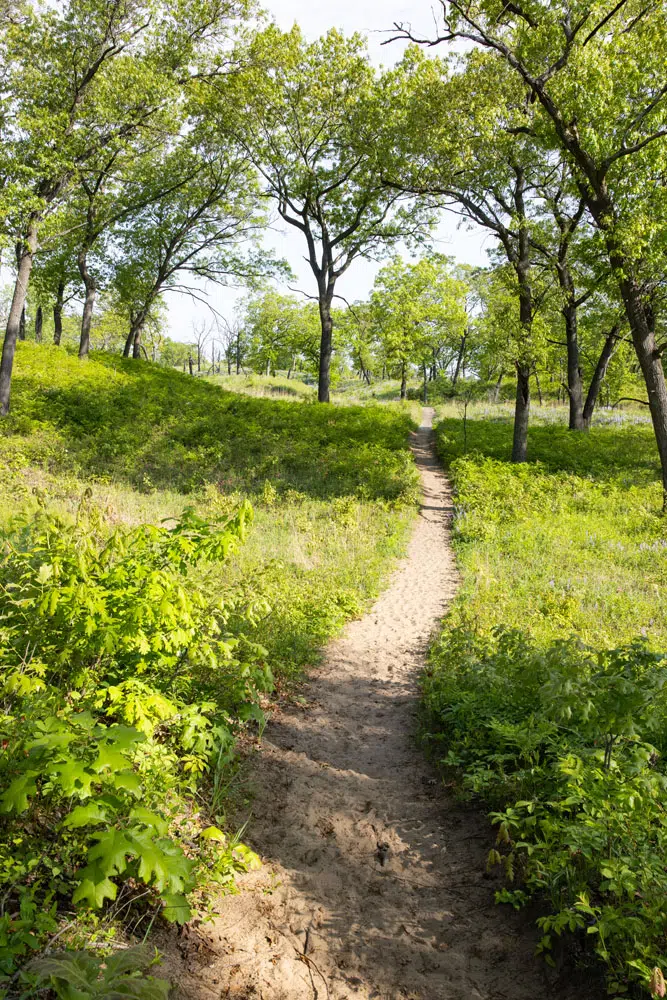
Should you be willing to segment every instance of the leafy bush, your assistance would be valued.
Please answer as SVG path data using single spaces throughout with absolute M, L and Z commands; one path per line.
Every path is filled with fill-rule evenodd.
M 498 901 L 520 906 L 534 895 L 543 907 L 541 949 L 549 961 L 555 936 L 569 934 L 607 963 L 609 992 L 620 995 L 640 984 L 656 996 L 667 961 L 667 875 L 664 864 L 667 835 L 665 812 L 667 733 L 667 633 L 659 586 L 667 569 L 656 461 L 636 447 L 637 427 L 575 436 L 556 426 L 531 431 L 536 462 L 515 467 L 498 460 L 511 441 L 511 427 L 500 422 L 469 422 L 468 440 L 477 450 L 462 457 L 463 437 L 453 421 L 441 422 L 436 430 L 441 451 L 449 460 L 456 487 L 454 539 L 464 580 L 441 637 L 434 643 L 423 683 L 423 736 L 437 758 L 460 773 L 463 790 L 491 804 L 498 835 L 488 865 L 502 865 L 509 885 L 497 894 Z
M 0 770 L 7 864 L 2 884 L 4 898 L 15 896 L 23 908 L 41 900 L 49 906 L 67 893 L 74 902 L 96 908 L 117 897 L 119 880 L 133 879 L 159 894 L 165 918 L 181 922 L 190 916 L 186 895 L 194 886 L 194 861 L 169 832 L 176 816 L 231 736 L 236 720 L 258 716 L 259 695 L 272 687 L 272 676 L 262 647 L 225 628 L 235 609 L 233 594 L 211 599 L 191 575 L 199 563 L 224 561 L 242 539 L 252 512 L 247 503 L 221 524 L 207 524 L 188 509 L 174 525 L 117 530 L 106 538 L 86 504 L 75 523 L 69 524 L 44 512 L 6 543 L 1 562 L 0 639 L 2 645 L 4 714 L 0 720 L 4 750 Z M 21 927 L 5 921 L 7 941 L 5 972 L 12 972 L 14 959 L 26 953 L 25 922 L 30 916 L 22 914 Z M 21 830 L 39 830 L 40 838 L 23 840 Z M 25 873 L 30 872 L 30 892 L 26 895 Z

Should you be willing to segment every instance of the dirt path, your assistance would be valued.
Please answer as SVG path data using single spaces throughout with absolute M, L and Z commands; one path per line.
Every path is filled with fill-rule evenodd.
M 450 501 L 449 487 L 432 451 L 431 410 L 424 410 L 423 422 L 412 443 L 423 481 L 424 500 L 406 557 L 373 609 L 330 645 L 325 662 L 313 674 L 307 694 L 308 710 L 295 708 L 276 717 L 269 725 L 255 775 L 256 795 L 248 840 L 266 861 L 262 871 L 243 878 L 240 895 L 223 899 L 221 916 L 181 944 L 182 959 L 169 962 L 181 996 L 189 998 L 236 997 L 264 1000 L 400 1000 L 505 1000 L 537 1000 L 551 995 L 524 919 L 493 905 L 493 884 L 485 877 L 484 861 L 492 841 L 487 820 L 449 804 L 414 744 L 416 684 L 429 638 L 456 588 L 456 575 L 447 535 Z

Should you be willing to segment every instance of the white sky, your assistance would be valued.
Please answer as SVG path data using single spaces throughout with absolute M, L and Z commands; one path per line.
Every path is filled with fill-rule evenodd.
M 404 46 L 398 42 L 382 47 L 383 32 L 391 28 L 394 22 L 411 22 L 415 29 L 430 35 L 433 23 L 428 0 L 419 0 L 411 5 L 395 0 L 341 0 L 335 5 L 326 5 L 314 0 L 265 0 L 263 5 L 283 30 L 289 29 L 296 20 L 307 37 L 314 39 L 334 26 L 347 34 L 359 32 L 367 36 L 371 56 L 376 64 L 390 65 L 400 59 Z M 465 263 L 486 264 L 485 248 L 494 244 L 481 229 L 458 228 L 456 217 L 444 213 L 442 223 L 437 233 L 437 249 Z M 273 229 L 266 234 L 265 245 L 287 259 L 297 278 L 291 285 L 310 294 L 314 293 L 314 277 L 304 258 L 305 247 L 302 234 L 278 220 L 274 220 Z M 191 341 L 193 324 L 212 321 L 213 315 L 207 307 L 186 295 L 169 293 L 166 298 L 170 336 L 181 341 Z M 337 285 L 337 291 L 350 302 L 367 297 L 379 265 L 359 259 L 353 263 Z M 209 283 L 203 291 L 214 309 L 231 319 L 243 290 L 217 286 Z M 276 285 L 284 291 L 288 290 L 286 286 Z

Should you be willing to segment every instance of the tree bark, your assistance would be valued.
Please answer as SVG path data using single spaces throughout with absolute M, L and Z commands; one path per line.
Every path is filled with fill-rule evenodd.
M 530 367 L 523 365 L 517 364 L 517 384 L 514 425 L 512 454 L 511 458 L 512 462 L 525 462 L 527 458 L 527 443 L 530 408 Z
M 405 400 L 407 396 L 407 369 L 406 362 L 403 360 L 401 368 L 401 378 L 400 399 Z
M 663 512 L 667 512 L 667 391 L 661 353 L 657 348 L 654 331 L 644 302 L 640 284 L 634 276 L 635 266 L 618 243 L 614 232 L 617 216 L 604 179 L 596 179 L 594 193 L 587 192 L 587 203 L 590 211 L 605 237 L 606 246 L 612 271 L 616 276 L 630 328 L 633 343 L 646 386 L 653 427 L 661 465 L 661 475 L 663 491 Z
M 136 360 L 141 358 L 141 349 L 142 351 L 141 337 L 143 329 L 143 321 L 135 330 L 132 353 L 133 359 Z
M 36 214 L 30 217 L 24 240 L 18 258 L 17 274 L 8 318 L 0 363 L 0 416 L 9 414 L 11 381 L 16 344 L 20 331 L 21 319 L 24 309 L 33 260 L 37 245 L 37 234 L 38 218 Z
M 589 429 L 601 387 L 606 374 L 609 363 L 619 341 L 619 334 L 620 324 L 616 324 L 607 336 L 590 383 L 583 411 L 584 429 Z
M 87 247 L 85 243 L 79 252 L 77 260 L 78 267 L 85 289 L 85 294 L 80 336 L 79 350 L 78 355 L 80 359 L 87 359 L 90 348 L 90 333 L 97 288 L 96 278 L 89 271 L 87 263 Z
M 562 311 L 565 322 L 567 353 L 567 389 L 569 400 L 569 429 L 575 431 L 585 430 L 583 386 L 579 354 L 577 308 L 574 302 L 571 298 L 566 304 Z
M 321 325 L 321 334 L 318 379 L 318 402 L 325 403 L 330 402 L 330 371 L 333 341 L 333 320 L 331 314 L 331 304 L 333 296 L 333 286 L 325 291 L 321 290 L 319 298 L 319 310 Z
M 127 336 L 123 351 L 123 357 L 128 358 L 130 357 L 133 348 L 134 342 L 134 337 L 135 333 L 133 324 L 131 324 L 130 330 Z
M 64 301 L 65 283 L 61 280 L 58 285 L 56 299 L 53 307 L 54 329 L 54 345 L 59 346 L 61 342 L 62 334 L 62 314 Z
M 663 509 L 667 510 L 667 392 L 661 354 L 657 349 L 654 333 L 647 316 L 640 288 L 632 278 L 625 275 L 619 279 L 619 285 L 630 327 L 634 346 L 647 388 L 649 406 L 661 464 L 663 492 Z
M 147 313 L 147 309 L 142 308 L 135 314 L 130 313 L 130 329 L 126 339 L 123 352 L 123 356 L 127 358 L 131 356 L 134 358 L 140 358 L 141 333 L 146 320 Z
M 464 359 L 467 337 L 467 331 L 461 338 L 460 349 L 459 347 L 454 375 L 452 379 L 452 386 L 454 389 L 461 374 Z
M 41 305 L 38 305 L 36 312 L 35 321 L 35 343 L 42 343 L 43 315 L 43 309 Z
M 498 377 L 496 384 L 494 388 L 493 397 L 493 402 L 498 404 L 502 382 L 504 373 L 501 371 Z
M 241 351 L 240 344 L 241 334 L 239 329 L 237 333 L 236 342 L 236 374 L 239 375 L 241 367 Z
M 19 329 L 19 341 L 26 341 L 26 310 L 24 305 L 21 312 L 20 322 Z
M 189 374 L 192 375 L 194 374 L 193 365 L 193 360 L 191 354 L 188 358 L 188 362 Z

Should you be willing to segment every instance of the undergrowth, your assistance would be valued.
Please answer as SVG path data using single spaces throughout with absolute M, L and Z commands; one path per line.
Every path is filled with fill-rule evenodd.
M 48 980 L 57 995 L 106 995 L 106 966 L 73 950 L 61 960 L 52 947 L 76 949 L 147 937 L 155 922 L 210 915 L 216 887 L 233 892 L 234 873 L 259 862 L 227 822 L 228 796 L 235 772 L 235 745 L 262 731 L 272 698 L 294 689 L 324 642 L 376 592 L 392 558 L 400 553 L 413 510 L 417 478 L 407 450 L 408 416 L 399 410 L 334 409 L 235 396 L 187 375 L 102 355 L 82 364 L 62 350 L 19 345 L 11 418 L 0 426 L 1 535 L 0 650 L 3 665 L 0 722 L 0 996 L 31 996 Z M 128 984 L 129 996 L 162 995 L 160 981 L 141 976 Z M 46 947 L 50 961 L 30 961 Z
M 667 814 L 664 809 L 667 780 L 667 624 L 665 600 L 667 550 L 657 463 L 650 427 L 595 428 L 588 434 L 575 434 L 558 425 L 532 427 L 528 464 L 509 464 L 512 428 L 510 421 L 468 419 L 464 442 L 462 420 L 442 419 L 436 430 L 439 452 L 451 471 L 456 493 L 453 537 L 462 577 L 461 588 L 432 652 L 423 683 L 423 737 L 437 759 L 460 774 L 464 792 L 489 804 L 498 835 L 488 865 L 502 865 L 507 883 L 496 898 L 519 908 L 533 896 L 542 909 L 540 950 L 550 962 L 556 937 L 569 935 L 581 956 L 594 952 L 607 966 L 609 992 L 660 995 L 667 958 L 667 868 Z

